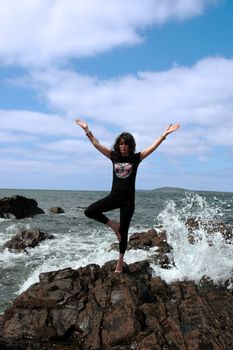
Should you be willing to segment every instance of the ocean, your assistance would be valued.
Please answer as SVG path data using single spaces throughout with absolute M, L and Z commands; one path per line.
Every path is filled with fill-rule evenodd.
M 118 259 L 118 251 L 109 250 L 111 243 L 116 242 L 115 234 L 107 227 L 85 217 L 83 211 L 86 206 L 106 195 L 108 192 L 95 191 L 28 190 L 0 189 L 0 198 L 12 196 L 16 194 L 35 199 L 39 207 L 45 210 L 45 214 L 19 220 L 13 218 L 9 219 L 0 219 L 0 314 L 6 309 L 18 294 L 22 292 L 34 283 L 38 282 L 39 273 L 70 267 L 75 268 L 92 263 L 103 265 L 106 261 Z M 147 231 L 152 228 L 161 230 L 161 226 L 166 229 L 168 242 L 173 248 L 171 253 L 175 266 L 169 269 L 165 269 L 152 265 L 153 273 L 169 283 L 176 280 L 192 280 L 198 282 L 203 276 L 207 276 L 216 283 L 223 283 L 233 276 L 233 240 L 225 241 L 219 231 L 208 237 L 202 225 L 196 232 L 195 244 L 188 243 L 188 232 L 185 222 L 189 217 L 197 217 L 204 223 L 222 222 L 233 227 L 233 193 L 223 192 L 201 192 L 170 189 L 164 190 L 136 191 L 136 208 L 131 224 L 129 235 L 135 232 Z M 2 245 L 21 230 L 36 228 L 53 235 L 55 239 L 42 241 L 37 247 L 30 249 L 25 253 L 14 254 L 2 249 Z M 152 247 L 149 251 L 141 250 L 131 250 L 126 253 L 125 258 L 126 264 L 145 259 L 154 252 Z M 59 206 L 63 208 L 65 214 L 51 214 L 48 209 L 54 206 Z M 117 220 L 120 213 L 116 210 L 108 214 L 113 220 Z

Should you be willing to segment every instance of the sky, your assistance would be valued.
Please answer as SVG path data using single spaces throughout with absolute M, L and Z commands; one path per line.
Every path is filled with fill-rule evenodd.
M 78 118 L 87 121 L 90 129 L 101 144 L 112 147 L 117 136 L 124 130 L 134 134 L 138 152 L 151 145 L 163 132 L 169 123 L 181 123 L 180 129 L 171 135 L 147 158 L 139 165 L 136 188 L 146 190 L 167 186 L 178 187 L 195 190 L 233 191 L 233 0 L 227 0 L 25 0 L 0 0 L 0 188 L 29 189 L 94 190 L 107 190 L 111 189 L 112 173 L 112 162 L 96 150 L 87 138 L 84 131 L 73 121 Z

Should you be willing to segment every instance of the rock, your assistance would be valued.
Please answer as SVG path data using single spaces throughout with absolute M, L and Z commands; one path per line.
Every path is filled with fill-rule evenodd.
M 9 219 L 11 219 L 12 215 L 9 213 L 4 213 L 0 212 L 0 218 Z
M 28 350 L 34 349 L 49 350 L 54 349 L 63 350 L 67 349 L 84 350 L 112 350 L 133 349 L 137 350 L 166 349 L 187 350 L 198 349 L 231 350 L 233 342 L 233 295 L 225 288 L 217 286 L 204 280 L 199 286 L 192 282 L 175 282 L 168 285 L 158 277 L 152 277 L 152 272 L 148 262 L 143 261 L 124 266 L 124 274 L 114 274 L 116 261 L 107 262 L 103 267 L 93 264 L 74 270 L 72 268 L 40 274 L 39 281 L 15 299 L 11 307 L 6 310 L 2 318 L 0 336 L 0 344 L 5 344 L 5 349 L 10 343 L 11 349 Z
M 114 242 L 113 244 L 112 242 L 108 250 L 109 251 L 114 250 L 118 250 L 119 248 L 119 243 Z
M 64 213 L 64 210 L 60 207 L 52 207 L 47 210 L 50 212 L 56 214 Z
M 148 249 L 152 247 L 158 247 L 158 252 L 163 254 L 165 253 L 169 253 L 172 249 L 170 245 L 167 243 L 166 238 L 166 231 L 162 231 L 159 235 L 155 229 L 151 229 L 146 232 L 141 232 L 132 234 L 129 239 L 129 245 L 128 243 L 129 249 L 135 248 L 133 249 Z
M 167 255 L 163 254 L 155 254 L 148 256 L 148 261 L 153 264 L 160 266 L 160 267 L 165 269 L 169 269 L 175 266 L 174 262 L 170 261 L 169 257 Z
M 12 252 L 21 252 L 26 250 L 26 248 L 32 248 L 38 245 L 39 243 L 47 238 L 49 238 L 50 239 L 54 237 L 43 232 L 38 229 L 27 229 L 29 230 L 24 230 L 22 231 L 18 234 L 14 236 L 8 241 L 3 245 L 3 249 L 9 248 L 7 249 Z
M 233 237 L 233 232 L 232 227 L 221 222 L 222 223 L 210 223 L 212 224 L 207 227 L 207 233 L 209 234 L 213 234 L 217 232 L 220 232 L 225 239 L 226 240 L 232 239 Z
M 166 238 L 166 232 L 162 231 L 159 235 L 155 229 L 151 229 L 146 232 L 139 232 L 135 233 L 130 236 L 128 246 L 128 250 L 133 249 L 140 249 L 147 250 L 153 247 L 156 248 L 156 254 L 151 254 L 153 255 L 148 256 L 148 261 L 163 268 L 168 269 L 174 266 L 174 262 L 170 261 L 167 255 L 171 250 L 171 246 L 167 243 Z M 112 243 L 109 250 L 118 250 L 120 244 L 116 243 Z
M 167 243 L 166 238 L 166 231 L 162 231 L 159 235 L 155 229 L 151 229 L 146 232 L 137 232 L 132 234 L 129 238 L 128 246 L 128 250 L 133 249 L 139 249 L 148 250 L 153 247 L 157 247 L 157 252 L 161 254 L 165 254 L 170 252 L 173 248 Z M 116 243 L 112 243 L 111 246 L 110 250 L 117 250 L 120 244 Z
M 5 197 L 1 199 L 0 200 L 0 215 L 8 215 L 8 213 L 12 214 L 14 215 L 16 219 L 20 219 L 38 214 L 43 214 L 44 212 L 43 210 L 39 208 L 37 202 L 33 199 L 32 199 L 17 195 L 16 195 L 12 197 Z
M 186 221 L 185 225 L 189 227 L 187 228 L 194 229 L 198 229 L 199 227 L 199 219 L 197 218 L 188 218 Z
M 220 223 L 216 222 L 204 222 L 198 218 L 190 218 L 188 219 L 187 219 L 185 224 L 187 227 L 189 232 L 188 235 L 188 239 L 189 243 L 194 244 L 197 238 L 195 232 L 195 230 L 197 230 L 201 228 L 208 234 L 206 235 L 212 235 L 218 232 L 220 232 L 226 241 L 231 240 L 233 237 L 233 231 L 232 227 L 221 222 Z M 211 241 L 209 243 L 211 246 Z

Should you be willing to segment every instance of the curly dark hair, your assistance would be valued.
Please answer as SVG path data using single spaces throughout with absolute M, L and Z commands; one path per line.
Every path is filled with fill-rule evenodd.
M 136 147 L 136 143 L 134 138 L 133 135 L 127 132 L 122 132 L 116 139 L 114 144 L 113 147 L 113 151 L 117 153 L 117 155 L 121 155 L 120 154 L 119 144 L 121 140 L 122 138 L 127 145 L 128 145 L 129 149 L 129 155 L 133 155 L 135 152 Z

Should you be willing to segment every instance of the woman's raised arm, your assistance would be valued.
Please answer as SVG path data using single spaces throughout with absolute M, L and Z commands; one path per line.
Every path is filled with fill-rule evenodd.
M 88 126 L 87 122 L 83 121 L 79 119 L 76 119 L 75 122 L 85 131 L 86 135 L 97 150 L 101 152 L 104 155 L 109 158 L 111 157 L 111 149 L 99 143 L 99 142 L 89 129 Z
M 165 130 L 163 134 L 157 139 L 153 142 L 151 146 L 147 147 L 147 148 L 140 152 L 140 159 L 142 160 L 144 159 L 152 153 L 166 138 L 169 134 L 177 130 L 180 126 L 180 124 L 170 124 Z

